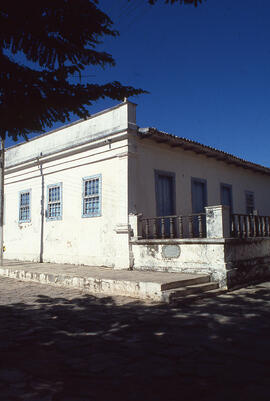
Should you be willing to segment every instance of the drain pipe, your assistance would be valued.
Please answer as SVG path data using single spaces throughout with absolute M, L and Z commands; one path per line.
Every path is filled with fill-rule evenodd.
M 44 243 L 44 179 L 43 168 L 42 164 L 39 159 L 39 157 L 37 157 L 37 161 L 38 167 L 40 171 L 41 177 L 41 207 L 40 211 L 41 219 L 40 241 L 40 258 L 39 262 L 42 263 L 43 263 L 43 259 Z M 40 156 L 42 156 L 42 153 L 40 153 Z

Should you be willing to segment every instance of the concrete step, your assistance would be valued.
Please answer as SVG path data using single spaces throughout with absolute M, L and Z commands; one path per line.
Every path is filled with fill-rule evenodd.
M 210 283 L 210 276 L 205 274 L 199 275 L 184 273 L 152 272 L 121 270 L 90 266 L 63 265 L 59 264 L 11 261 L 5 260 L 4 266 L 0 266 L 0 276 L 8 277 L 20 280 L 36 282 L 63 287 L 74 288 L 93 294 L 103 294 L 111 296 L 117 295 L 149 300 L 156 302 L 172 302 L 178 299 L 186 299 L 193 294 L 200 293 L 217 287 L 217 283 Z
M 198 295 L 205 294 L 206 292 L 210 294 L 211 291 L 219 291 L 219 284 L 216 282 L 209 282 L 205 283 L 192 285 L 190 285 L 176 289 L 166 290 L 168 291 L 163 291 L 162 296 L 162 301 L 168 303 L 172 303 L 181 300 L 186 300 L 187 298 L 192 299 L 192 297 L 198 297 Z M 213 295 L 215 294 L 214 292 Z
M 187 279 L 183 279 L 179 281 L 174 281 L 163 283 L 161 286 L 161 291 L 164 291 L 178 288 L 195 285 L 200 284 L 209 283 L 210 281 L 210 276 L 208 275 L 197 275 L 199 276 Z
M 200 293 L 192 294 L 186 296 L 173 299 L 169 302 L 172 304 L 183 304 L 190 303 L 201 300 L 211 298 L 213 298 L 223 294 L 227 293 L 227 291 L 228 290 L 219 288 L 217 289 L 211 290 Z

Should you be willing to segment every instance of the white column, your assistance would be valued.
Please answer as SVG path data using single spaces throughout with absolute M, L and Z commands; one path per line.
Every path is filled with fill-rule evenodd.
M 130 232 L 130 237 L 133 239 L 137 239 L 138 237 L 138 215 L 133 214 L 129 214 L 129 218 Z
M 114 229 L 116 235 L 114 241 L 114 246 L 117 251 L 117 254 L 115 264 L 115 269 L 129 269 L 129 233 L 128 210 L 128 152 L 126 151 L 118 155 L 118 209 L 112 212 L 117 215 L 117 223 Z
M 217 206 L 209 206 L 205 207 L 206 215 L 206 226 L 207 238 L 230 238 L 230 207 L 223 205 L 219 205 Z

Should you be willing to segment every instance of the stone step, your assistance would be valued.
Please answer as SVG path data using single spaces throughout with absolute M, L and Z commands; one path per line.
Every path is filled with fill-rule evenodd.
M 178 281 L 167 282 L 162 284 L 161 287 L 161 291 L 164 291 L 178 288 L 195 285 L 200 284 L 209 283 L 210 281 L 210 276 L 208 275 L 197 275 L 199 276 L 195 277 Z
M 204 291 L 218 285 L 210 282 L 210 275 L 202 274 L 198 275 L 186 273 L 144 272 L 125 270 L 119 270 L 89 266 L 62 265 L 60 264 L 23 262 L 6 260 L 3 266 L 0 267 L 0 276 L 3 276 L 25 281 L 30 281 L 63 287 L 75 288 L 93 294 L 97 293 L 112 296 L 117 295 L 149 300 L 156 302 L 171 302 L 180 298 L 185 299 L 192 294 Z
M 163 291 L 162 296 L 162 301 L 168 303 L 175 302 L 179 300 L 185 300 L 188 296 L 190 300 L 193 296 L 198 296 L 198 294 L 201 294 L 212 291 L 215 291 L 219 289 L 219 284 L 216 282 L 208 282 L 206 283 L 191 285 L 185 287 L 181 287 L 177 289 L 173 289 L 165 291 Z
M 224 294 L 228 292 L 226 291 L 228 290 L 219 288 L 217 289 L 211 290 L 200 293 L 191 294 L 184 297 L 181 297 L 173 299 L 169 302 L 172 304 L 181 304 L 190 303 L 201 300 L 211 298 L 213 298 Z

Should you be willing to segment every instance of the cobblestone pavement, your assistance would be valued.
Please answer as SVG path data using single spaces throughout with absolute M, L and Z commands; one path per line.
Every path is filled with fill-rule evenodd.
M 121 297 L 102 297 L 85 294 L 79 291 L 14 280 L 0 277 L 0 401 L 53 401 L 110 401 L 116 399 L 120 401 L 221 400 L 253 401 L 270 400 L 270 283 L 261 284 L 212 298 L 175 306 L 159 305 Z

